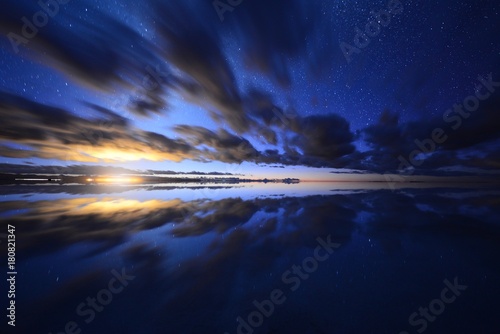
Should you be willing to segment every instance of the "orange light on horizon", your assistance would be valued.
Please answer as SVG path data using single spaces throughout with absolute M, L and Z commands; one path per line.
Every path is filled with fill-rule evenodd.
M 119 176 L 121 177 L 99 177 L 95 179 L 95 182 L 100 183 L 125 184 L 129 184 L 140 183 L 144 180 L 143 179 L 139 177 L 123 177 Z M 89 180 L 93 180 L 91 179 L 86 179 Z

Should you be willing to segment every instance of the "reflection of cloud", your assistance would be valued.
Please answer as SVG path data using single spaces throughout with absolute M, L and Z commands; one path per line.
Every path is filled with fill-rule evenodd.
M 356 212 L 363 211 L 375 214 L 374 219 L 380 222 L 378 228 L 399 221 L 402 228 L 419 228 L 427 226 L 445 226 L 441 216 L 445 213 L 459 215 L 459 211 L 449 211 L 452 199 L 437 196 L 410 198 L 397 193 L 374 191 L 366 193 L 352 193 L 349 198 L 340 195 L 324 196 L 315 196 L 300 198 L 286 197 L 278 199 L 266 198 L 250 200 L 243 200 L 239 198 L 228 198 L 215 201 L 201 200 L 186 202 L 179 200 L 153 200 L 141 201 L 123 198 L 106 197 L 102 198 L 79 198 L 32 202 L 18 201 L 0 202 L 0 213 L 13 212 L 18 209 L 23 209 L 22 213 L 10 217 L 9 222 L 17 225 L 22 236 L 19 240 L 18 250 L 27 251 L 52 249 L 82 241 L 98 241 L 113 244 L 130 234 L 164 225 L 168 223 L 175 223 L 170 234 L 175 237 L 189 237 L 203 235 L 212 232 L 219 234 L 231 233 L 235 229 L 248 227 L 253 238 L 267 238 L 269 232 L 278 231 L 277 240 L 289 246 L 302 243 L 304 233 L 312 236 L 333 234 L 338 242 L 345 243 L 350 239 L 356 217 Z M 491 198 L 489 202 L 479 202 L 474 197 L 461 199 L 470 207 L 488 207 L 489 203 L 496 203 L 497 198 Z M 428 205 L 433 204 L 435 212 L 421 211 L 417 204 Z M 287 222 L 286 233 L 280 229 L 283 219 Z M 414 189 L 415 194 L 427 191 Z M 412 217 L 401 221 L 400 216 Z M 257 229 L 250 228 L 255 224 L 259 225 Z M 367 205 L 363 202 L 368 200 L 371 204 Z M 494 219 L 494 215 L 486 220 Z
M 290 220 L 290 233 L 288 240 L 298 239 L 306 227 L 313 234 L 325 234 L 329 230 L 321 228 L 326 220 L 333 211 L 339 220 L 352 220 L 353 215 L 342 209 L 329 205 L 315 207 L 311 212 L 305 211 L 299 215 L 295 214 L 300 207 L 309 205 L 310 199 L 299 200 L 295 199 L 277 200 L 279 199 L 245 200 L 237 198 L 231 198 L 215 201 L 200 200 L 191 202 L 155 200 L 141 201 L 122 198 L 103 197 L 105 198 L 80 198 L 49 201 L 27 202 L 21 201 L 0 203 L 0 212 L 11 212 L 18 208 L 24 208 L 23 213 L 10 218 L 11 223 L 16 223 L 23 237 L 19 239 L 18 250 L 23 251 L 30 251 L 46 249 L 53 249 L 83 241 L 107 242 L 111 246 L 130 234 L 171 223 L 175 224 L 171 232 L 174 237 L 185 237 L 203 235 L 210 232 L 222 234 L 240 226 L 246 226 L 259 211 L 279 218 L 278 207 L 284 207 L 285 217 Z M 275 230 L 277 222 L 275 219 L 267 219 L 264 225 L 272 224 L 274 227 L 269 226 L 270 230 Z M 348 238 L 349 232 L 339 230 L 338 237 Z M 261 227 L 258 233 L 263 233 L 269 229 Z M 309 222 L 305 226 L 304 221 Z
M 391 254 L 399 254 L 403 246 L 407 247 L 406 236 L 422 236 L 426 240 L 431 237 L 447 241 L 454 238 L 486 238 L 494 241 L 500 237 L 500 228 L 488 224 L 484 218 L 492 222 L 499 218 L 495 210 L 483 196 L 479 204 L 477 196 L 453 203 L 439 195 L 428 191 L 415 190 L 416 198 L 402 194 L 395 194 L 388 191 L 379 191 L 347 196 L 316 196 L 301 198 L 286 198 L 279 200 L 257 200 L 253 201 L 261 210 L 272 214 L 274 218 L 239 226 L 228 231 L 223 238 L 216 237 L 203 255 L 184 262 L 167 278 L 169 291 L 176 291 L 161 311 L 169 316 L 159 321 L 159 327 L 174 326 L 188 331 L 197 327 L 192 321 L 193 314 L 198 314 L 205 327 L 219 332 L 218 322 L 202 318 L 209 301 L 211 313 L 225 315 L 230 319 L 216 318 L 230 324 L 234 322 L 230 315 L 236 316 L 248 313 L 254 299 L 261 300 L 274 288 L 280 288 L 280 265 L 290 265 L 297 262 L 298 250 L 305 245 L 314 248 L 315 236 L 332 234 L 338 241 L 347 245 L 354 230 L 381 244 L 383 250 Z M 342 265 L 329 264 L 332 268 L 325 284 L 318 288 L 320 295 L 333 287 Z M 468 217 L 462 223 L 458 223 L 460 208 L 468 205 L 475 206 L 482 214 Z M 430 213 L 417 205 L 431 203 L 438 212 Z M 369 213 L 368 218 L 359 223 L 357 212 Z M 356 263 L 350 252 L 344 259 L 344 263 Z M 309 284 L 307 296 L 316 289 Z M 378 262 L 376 267 L 388 269 L 384 264 Z M 360 251 L 359 256 L 366 256 L 369 252 Z M 455 211 L 446 211 L 451 205 L 455 207 Z M 366 285 L 366 280 L 361 280 L 360 286 Z M 192 232 L 198 233 L 197 227 L 193 227 Z M 349 287 L 353 279 L 349 276 Z M 290 317 L 283 315 L 288 322 Z M 360 258 L 361 263 L 367 258 Z M 486 197 L 493 199 L 496 195 Z M 282 214 L 276 214 L 282 209 Z
M 188 224 L 181 224 L 175 227 L 172 232 L 174 236 L 192 236 L 204 234 L 214 230 L 220 233 L 222 233 L 233 227 L 247 223 L 250 219 L 260 208 L 251 201 L 244 201 L 240 199 L 225 199 L 223 200 L 209 202 L 199 205 L 195 212 L 196 214 L 191 217 Z
M 279 288 L 282 283 L 278 274 L 299 261 L 315 247 L 317 236 L 332 235 L 332 241 L 341 243 L 349 249 L 351 237 L 356 232 L 356 244 L 365 238 L 379 245 L 388 258 L 379 258 L 377 252 L 361 247 L 358 251 L 360 258 L 353 258 L 352 249 L 344 254 L 339 250 L 338 259 L 324 267 L 328 287 L 344 282 L 337 270 L 362 266 L 364 275 L 372 258 L 381 259 L 375 266 L 376 276 L 385 274 L 379 268 L 392 269 L 385 261 L 396 261 L 396 268 L 401 265 L 400 250 L 408 251 L 409 243 L 417 239 L 422 241 L 415 254 L 420 259 L 422 249 L 429 249 L 427 255 L 443 244 L 473 240 L 497 244 L 500 239 L 498 204 L 498 191 L 477 193 L 470 190 L 451 190 L 443 194 L 427 190 L 414 189 L 394 193 L 390 191 L 375 191 L 340 195 L 274 199 L 262 198 L 247 200 L 236 198 L 210 201 L 206 200 L 193 202 L 153 200 L 140 201 L 123 198 L 85 198 L 32 202 L 21 201 L 0 203 L 0 214 L 20 209 L 29 210 L 9 219 L 9 223 L 16 225 L 18 246 L 23 258 L 38 256 L 46 250 L 60 250 L 69 245 L 100 242 L 107 246 L 93 250 L 87 260 L 109 252 L 110 246 L 125 245 L 124 240 L 134 240 L 120 253 L 131 275 L 137 275 L 136 288 L 131 288 L 133 303 L 124 303 L 128 309 L 109 310 L 110 314 L 144 314 L 143 302 L 148 302 L 148 312 L 154 315 L 147 325 L 157 328 L 192 332 L 200 322 L 212 332 L 220 332 L 220 321 L 231 324 L 234 319 L 233 314 L 247 314 L 246 308 L 256 298 L 267 297 L 270 287 Z M 47 305 L 68 305 L 80 299 L 80 290 L 88 294 L 97 292 L 77 287 L 99 287 L 105 276 L 101 271 L 89 275 L 81 274 L 39 302 L 29 306 L 44 315 L 28 326 L 53 323 L 60 313 L 55 311 L 46 316 Z M 129 238 L 135 233 L 173 223 L 167 234 Z M 172 252 L 184 253 L 184 249 L 193 249 L 196 255 L 175 260 Z M 100 317 L 95 323 L 101 328 L 107 328 L 107 321 Z M 480 265 L 491 260 L 471 259 Z M 366 280 L 360 280 L 359 287 L 366 287 Z M 224 318 L 214 318 L 212 314 L 221 314 Z M 356 275 L 348 276 L 351 285 Z M 396 275 L 393 270 L 386 275 Z M 431 259 L 425 258 L 426 266 Z M 308 292 L 315 293 L 313 286 Z
M 144 201 L 110 198 L 77 198 L 51 201 L 42 201 L 30 203 L 24 202 L 6 202 L 0 203 L 0 211 L 7 211 L 12 210 L 20 204 L 24 205 L 26 212 L 18 216 L 11 218 L 11 223 L 15 223 L 23 237 L 18 239 L 18 251 L 30 251 L 56 248 L 82 241 L 99 241 L 113 244 L 129 234 L 163 225 L 167 222 L 178 222 L 183 220 L 186 212 L 192 212 L 197 202 L 184 203 L 179 200 L 166 201 L 156 200 Z

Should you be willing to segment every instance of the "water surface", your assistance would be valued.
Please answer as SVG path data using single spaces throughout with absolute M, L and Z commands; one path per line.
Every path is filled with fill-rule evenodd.
M 61 333 L 67 327 L 85 333 L 392 333 L 499 333 L 500 265 L 500 191 L 493 188 L 475 189 L 471 185 L 407 184 L 393 189 L 382 183 L 302 183 L 293 185 L 277 184 L 220 185 L 208 187 L 169 185 L 117 187 L 95 186 L 46 186 L 2 187 L 0 209 L 3 234 L 9 224 L 16 227 L 17 264 L 16 329 L 20 333 Z M 449 289 L 444 295 L 448 303 L 442 302 L 442 291 L 450 284 L 462 286 L 456 295 Z M 421 315 L 419 308 L 429 308 L 431 303 L 436 314 Z M 322 245 L 326 242 L 336 246 L 331 252 Z

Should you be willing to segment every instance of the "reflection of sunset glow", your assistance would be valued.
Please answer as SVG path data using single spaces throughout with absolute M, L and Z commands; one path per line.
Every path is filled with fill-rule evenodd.
M 143 215 L 158 210 L 175 207 L 181 203 L 178 200 L 170 201 L 149 200 L 149 201 L 142 202 L 135 200 L 106 198 L 102 200 L 91 199 L 85 204 L 79 207 L 75 207 L 67 211 L 76 211 L 75 215 L 85 215 L 90 214 L 107 215 L 121 213 L 125 213 L 128 215 L 132 215 L 138 220 Z M 68 208 L 72 206 L 73 203 L 69 202 Z
M 168 201 L 156 200 L 140 201 L 121 198 L 78 198 L 74 199 L 65 199 L 48 202 L 42 201 L 34 203 L 32 211 L 24 216 L 29 219 L 35 216 L 39 219 L 49 220 L 48 221 L 56 219 L 62 215 L 71 216 L 83 216 L 91 215 L 98 219 L 105 219 L 109 222 L 120 221 L 125 216 L 133 220 L 140 220 L 153 212 L 170 208 L 177 208 L 183 203 L 179 200 L 172 200 Z

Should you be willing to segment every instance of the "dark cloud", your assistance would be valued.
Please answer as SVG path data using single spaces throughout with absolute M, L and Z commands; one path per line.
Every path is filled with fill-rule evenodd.
M 142 79 L 145 65 L 141 64 L 140 60 L 152 62 L 160 60 L 152 52 L 152 47 L 135 31 L 127 25 L 104 14 L 95 8 L 90 7 L 94 21 L 91 24 L 72 16 L 71 12 L 83 10 L 83 6 L 74 1 L 60 6 L 56 19 L 49 19 L 47 25 L 39 29 L 36 35 L 25 44 L 21 44 L 20 51 L 25 47 L 38 51 L 40 55 L 46 55 L 46 61 L 65 73 L 71 78 L 101 89 L 109 89 L 113 83 L 128 84 L 119 73 L 127 70 L 129 75 Z M 20 17 L 32 18 L 35 13 L 41 10 L 40 6 L 35 2 L 7 1 L 5 10 L 0 15 L 2 23 L 0 27 L 6 35 L 11 32 L 23 36 L 22 31 L 23 22 Z M 78 30 L 60 23 L 70 19 Z M 132 49 L 130 45 L 136 46 Z
M 212 6 L 207 2 L 191 2 L 173 3 L 158 2 L 153 14 L 159 34 L 163 39 L 164 57 L 185 75 L 178 83 L 177 89 L 193 101 L 200 104 L 207 100 L 214 108 L 215 116 L 221 116 L 238 134 L 248 131 L 251 122 L 244 113 L 239 89 L 236 85 L 236 80 L 233 72 L 222 49 L 222 37 L 220 33 L 220 25 L 208 14 L 214 14 Z
M 204 150 L 204 156 L 214 160 L 239 163 L 246 161 L 260 163 L 279 163 L 287 165 L 300 165 L 322 167 L 339 166 L 343 164 L 341 158 L 353 152 L 355 148 L 353 144 L 354 136 L 349 128 L 349 124 L 346 120 L 339 116 L 333 114 L 325 116 L 296 117 L 290 120 L 290 131 L 294 131 L 289 138 L 284 138 L 286 148 L 284 153 L 270 149 L 260 152 L 245 138 L 233 135 L 222 129 L 217 133 L 201 127 L 182 125 L 175 127 L 176 132 L 186 137 L 187 142 L 194 146 L 204 145 L 215 150 Z M 265 128 L 258 131 L 263 135 L 269 135 L 268 141 L 276 141 L 276 134 L 271 130 Z
M 468 112 L 464 108 L 464 112 L 469 115 L 465 118 L 461 117 L 461 121 L 455 121 L 446 123 L 448 139 L 442 145 L 443 149 L 448 150 L 459 150 L 471 147 L 480 144 L 493 141 L 500 139 L 500 129 L 498 125 L 500 124 L 500 92 L 495 92 L 489 99 L 481 102 L 477 110 Z M 457 112 L 453 116 L 458 117 Z M 452 129 L 456 126 L 456 130 Z M 451 130 L 448 129 L 452 126 Z
M 81 85 L 110 93 L 118 89 L 127 89 L 133 98 L 129 107 L 130 111 L 142 115 L 162 112 L 167 105 L 167 95 L 171 81 L 165 70 L 158 71 L 158 66 L 164 62 L 155 46 L 129 25 L 112 17 L 87 3 L 70 2 L 60 6 L 57 14 L 52 18 L 32 36 L 19 45 L 12 47 L 16 53 L 28 58 L 33 57 L 32 50 L 46 64 L 66 75 L 69 80 L 75 81 Z M 41 10 L 37 2 L 7 1 L 0 17 L 0 29 L 8 38 L 14 34 L 24 39 L 22 17 L 32 18 L 34 14 Z M 92 17 L 92 23 L 72 14 L 87 9 Z
M 66 160 L 94 162 L 103 161 L 122 161 L 143 159 L 154 160 L 170 160 L 179 161 L 184 159 L 196 157 L 195 149 L 182 140 L 168 138 L 160 134 L 145 131 L 132 127 L 126 119 L 109 110 L 93 105 L 89 105 L 99 114 L 94 119 L 87 119 L 79 117 L 65 110 L 31 101 L 21 97 L 6 93 L 0 93 L 0 116 L 5 119 L 5 131 L 0 132 L 0 139 L 4 144 L 1 148 L 3 156 L 14 157 L 28 157 L 51 158 Z M 24 145 L 30 148 L 29 150 L 19 150 L 8 146 L 9 143 Z
M 203 150 L 203 154 L 207 159 L 232 163 L 240 163 L 245 161 L 254 162 L 258 162 L 259 153 L 247 139 L 231 134 L 225 130 L 221 129 L 216 133 L 205 128 L 185 125 L 175 126 L 175 131 L 182 135 L 194 146 L 202 145 L 209 148 Z
M 321 6 L 293 1 L 284 6 L 280 3 L 271 4 L 265 1 L 256 1 L 244 5 L 245 9 L 222 24 L 210 3 L 199 1 L 178 3 L 155 2 L 154 10 L 151 15 L 161 38 L 160 47 L 156 48 L 142 39 L 138 33 L 121 22 L 100 13 L 95 14 L 95 23 L 91 25 L 76 21 L 81 26 L 78 34 L 66 27 L 62 31 L 49 26 L 42 30 L 34 42 L 27 45 L 55 60 L 58 68 L 72 77 L 100 88 L 110 89 L 116 83 L 128 86 L 138 86 L 139 97 L 132 97 L 129 110 L 141 116 L 166 109 L 165 89 L 175 89 L 195 103 L 204 104 L 207 100 L 214 108 L 208 108 L 217 122 L 229 124 L 233 130 L 240 135 L 246 133 L 255 137 L 261 136 L 268 144 L 277 145 L 279 136 L 270 128 L 262 128 L 262 124 L 283 127 L 284 120 L 272 112 L 277 107 L 268 94 L 253 89 L 243 93 L 236 83 L 235 75 L 222 46 L 229 30 L 243 44 L 247 65 L 260 71 L 285 86 L 290 85 L 289 63 L 294 58 L 308 54 L 305 40 L 317 31 Z M 16 16 L 33 12 L 37 7 L 11 3 L 13 16 L 12 24 L 17 23 Z M 178 71 L 176 77 L 171 76 L 170 71 L 159 71 L 150 63 L 165 60 Z M 152 75 L 146 68 L 157 70 Z
M 258 0 L 245 3 L 240 10 L 232 15 L 225 15 L 229 17 L 224 22 L 223 29 L 234 32 L 237 37 L 244 45 L 245 64 L 251 68 L 261 72 L 282 86 L 288 88 L 291 84 L 291 69 L 293 61 L 300 58 L 308 60 L 307 66 L 312 67 L 316 66 L 309 55 L 318 53 L 331 54 L 326 48 L 316 49 L 306 42 L 313 38 L 321 32 L 325 33 L 321 36 L 328 40 L 329 32 L 323 29 L 322 6 L 318 3 L 298 1 L 289 1 L 285 3 L 278 1 L 271 2 L 263 0 Z
M 209 101 L 215 109 L 213 112 L 216 119 L 221 118 L 239 134 L 244 133 L 257 126 L 256 121 L 245 112 L 262 102 L 253 101 L 255 92 L 244 92 L 236 83 L 236 77 L 223 46 L 228 37 L 228 33 L 243 46 L 244 64 L 251 70 L 257 70 L 263 75 L 271 78 L 283 86 L 289 86 L 291 82 L 290 68 L 293 61 L 301 57 L 307 58 L 310 53 L 319 52 L 319 50 L 310 50 L 305 41 L 317 32 L 320 24 L 321 6 L 316 4 L 290 0 L 285 6 L 281 3 L 260 0 L 246 3 L 243 9 L 222 23 L 210 2 L 195 1 L 178 3 L 158 3 L 153 14 L 159 32 L 164 40 L 164 56 L 170 63 L 188 76 L 179 80 L 177 88 L 195 102 Z M 268 113 L 264 119 L 265 124 L 269 121 L 267 117 L 275 117 Z
M 493 94 L 488 100 L 481 102 L 477 110 L 469 112 L 463 109 L 465 117 L 451 108 L 441 115 L 435 117 L 402 123 L 397 114 L 385 110 L 377 123 L 362 130 L 362 139 L 373 149 L 356 155 L 359 159 L 359 163 L 353 163 L 351 167 L 380 172 L 402 172 L 406 167 L 402 168 L 400 157 L 410 162 L 412 152 L 419 151 L 427 154 L 415 157 L 416 164 L 412 164 L 413 173 L 434 174 L 443 174 L 437 169 L 451 167 L 459 169 L 469 167 L 489 169 L 495 168 L 497 159 L 496 155 L 500 131 L 496 125 L 500 123 L 500 99 L 498 94 Z M 434 131 L 440 131 L 440 140 L 436 141 L 433 135 Z
M 147 91 L 144 95 L 136 98 L 132 98 L 128 106 L 128 110 L 137 115 L 142 116 L 149 116 L 151 112 L 158 114 L 162 111 L 165 111 L 168 106 L 167 101 L 163 98 L 152 92 Z
M 353 152 L 355 148 L 353 144 L 354 136 L 350 129 L 349 123 L 346 119 L 334 114 L 329 114 L 331 115 L 302 117 L 296 118 L 292 124 L 291 130 L 297 134 L 291 138 L 291 143 L 295 145 L 302 151 L 304 156 L 308 158 L 316 158 L 325 161 L 325 164 L 334 164 L 336 160 Z
M 265 143 L 271 144 L 272 145 L 276 145 L 278 144 L 278 140 L 276 132 L 268 128 L 263 128 L 258 131 L 259 135 L 264 139 Z

